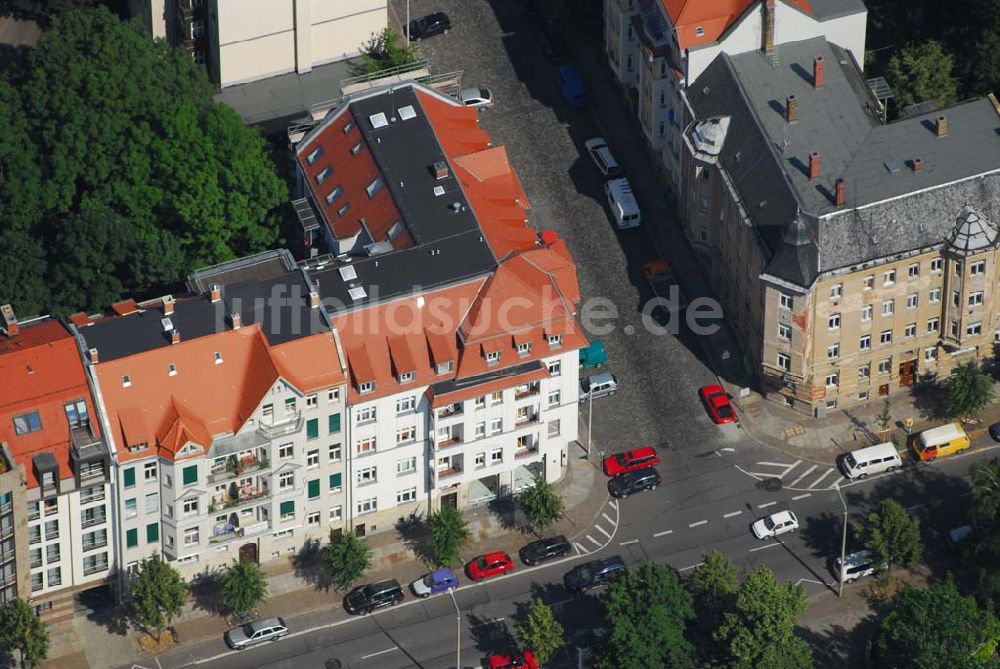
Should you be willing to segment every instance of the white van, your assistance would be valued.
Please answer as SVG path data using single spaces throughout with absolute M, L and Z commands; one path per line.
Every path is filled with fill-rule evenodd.
M 834 561 L 834 572 L 839 581 L 849 583 L 853 582 L 857 579 L 875 574 L 877 570 L 877 566 L 869 551 L 863 550 L 856 553 L 846 555 L 843 564 L 838 556 Z
M 605 191 L 610 209 L 618 229 L 629 229 L 639 227 L 641 218 L 639 208 L 626 178 L 616 178 L 605 183 Z
M 902 461 L 893 443 L 882 443 L 877 445 L 856 450 L 848 453 L 841 460 L 842 469 L 845 476 L 850 479 L 864 478 L 869 475 L 892 471 L 902 466 Z

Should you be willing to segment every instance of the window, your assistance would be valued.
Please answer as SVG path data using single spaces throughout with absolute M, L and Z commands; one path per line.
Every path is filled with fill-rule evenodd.
M 326 204 L 329 206 L 338 198 L 343 194 L 342 186 L 338 185 L 329 193 L 325 197 Z
M 920 265 L 915 263 L 908 266 L 908 277 L 913 278 L 919 276 L 919 271 Z
M 416 497 L 416 487 L 412 487 L 407 489 L 401 490 L 397 492 L 397 504 L 407 503 L 415 501 Z
M 836 387 L 838 384 L 838 373 L 831 373 L 826 376 L 826 388 Z
M 486 452 L 479 452 L 475 454 L 474 463 L 474 467 L 477 469 L 482 468 L 486 466 Z
M 978 335 L 982 333 L 982 322 L 974 322 L 967 325 L 966 331 L 966 335 Z
M 279 490 L 290 489 L 294 488 L 294 472 L 282 472 L 279 476 L 278 484 Z
M 777 366 L 782 369 L 786 371 L 790 370 L 790 357 L 786 354 L 778 352 L 777 357 Z
M 554 391 L 551 391 L 548 395 L 548 407 L 554 407 L 559 405 L 561 401 L 561 393 L 558 389 Z
M 146 494 L 145 499 L 145 513 L 149 514 L 157 512 L 159 508 L 159 504 L 158 493 L 154 493 Z
M 322 156 L 324 151 L 322 146 L 318 145 L 307 155 L 306 160 L 309 165 L 313 165 L 318 158 Z
M 198 465 L 192 465 L 183 468 L 182 473 L 184 485 L 193 485 L 197 483 L 198 479 Z
M 840 329 L 841 318 L 840 314 L 834 314 L 829 317 L 828 322 L 828 328 L 831 330 Z
M 894 300 L 885 300 L 882 305 L 882 316 L 890 316 L 894 314 Z
M 125 515 L 126 519 L 132 518 L 136 517 L 138 513 L 137 508 L 137 499 L 135 498 L 125 499 Z
M 89 424 L 86 402 L 82 400 L 67 403 L 64 408 L 69 426 L 73 428 L 85 426 Z
M 132 548 L 138 545 L 138 529 L 129 529 L 126 533 L 126 542 L 127 548 Z
M 959 325 L 957 321 L 952 321 L 951 324 L 951 333 L 952 337 L 958 337 Z
M 333 166 L 326 165 L 320 172 L 316 174 L 315 179 L 317 184 L 322 184 L 332 175 L 333 171 Z
M 268 404 L 262 405 L 262 413 L 263 417 L 269 417 L 273 416 L 273 404 Z
M 146 542 L 149 544 L 158 543 L 159 539 L 159 524 L 154 522 L 147 525 L 146 528 Z
M 503 391 L 496 391 L 491 394 L 490 399 L 492 404 L 500 404 L 503 400 Z
M 415 396 L 411 396 L 396 400 L 396 414 L 406 413 L 415 410 Z
M 350 202 L 346 202 L 337 210 L 338 217 L 342 217 L 348 212 L 350 208 Z
M 557 376 L 561 375 L 561 361 L 557 360 L 555 361 L 549 362 L 547 366 L 550 376 Z
M 942 294 L 942 290 L 939 286 L 938 288 L 932 288 L 929 292 L 929 303 L 934 304 L 940 302 Z
M 13 422 L 16 434 L 21 435 L 42 430 L 39 412 L 35 411 L 29 413 L 14 417 Z
M 437 363 L 436 367 L 436 371 L 438 375 L 448 374 L 452 371 L 453 367 L 453 361 L 449 360 Z
M 332 388 L 328 390 L 328 402 L 335 402 L 340 400 L 340 388 Z
M 315 511 L 317 512 L 312 512 L 307 515 L 306 522 L 307 526 L 318 526 L 320 523 L 320 511 Z
M 359 440 L 356 447 L 356 451 L 359 456 L 364 454 L 376 452 L 376 437 L 369 437 Z
M 308 499 L 317 499 L 320 495 L 320 481 L 319 477 L 314 479 L 310 479 L 307 483 L 307 495 Z
M 836 343 L 829 346 L 827 350 L 827 355 L 828 359 L 834 359 L 839 357 L 839 343 Z
M 878 374 L 889 374 L 891 371 L 891 358 L 885 358 L 887 359 L 880 360 L 878 364 Z
M 339 443 L 329 445 L 328 454 L 330 462 L 339 462 L 342 457 L 342 445 Z
M 490 430 L 492 434 L 502 433 L 503 428 L 503 418 L 496 418 L 491 421 Z
M 474 429 L 475 433 L 475 439 L 484 438 L 486 435 L 486 422 L 480 422 L 476 424 Z
M 907 299 L 906 304 L 907 309 L 915 309 L 918 305 L 918 295 L 915 293 L 908 295 Z
M 398 445 L 413 442 L 416 438 L 416 430 L 414 425 L 397 430 L 396 435 L 396 444 Z
M 329 476 L 329 486 L 331 492 L 340 492 L 342 488 L 342 473 L 336 473 Z
M 869 275 L 864 278 L 863 283 L 863 290 L 869 290 L 873 289 L 874 283 L 874 279 L 875 279 L 874 275 Z
M 183 546 L 192 546 L 200 544 L 200 537 L 199 528 L 194 527 L 192 528 L 188 528 L 183 531 Z
M 90 575 L 107 569 L 108 565 L 107 552 L 98 554 L 85 556 L 83 562 L 83 567 L 84 575 Z M 41 573 L 37 575 L 41 578 Z
M 777 335 L 779 339 L 790 340 L 791 334 L 791 326 L 784 324 L 778 324 L 778 331 Z
M 861 379 L 870 378 L 870 364 L 866 364 L 858 368 L 858 378 Z
M 279 445 L 278 450 L 278 459 L 288 459 L 293 457 L 294 451 L 294 443 L 287 443 Z
M 307 468 L 313 468 L 318 467 L 319 463 L 319 449 L 307 451 Z
M 780 308 L 790 310 L 793 306 L 793 299 L 791 295 L 783 293 L 779 293 L 779 304 Z
M 203 20 L 197 19 L 191 22 L 190 26 L 191 38 L 196 39 L 203 37 L 205 30 L 205 24 Z
M 561 428 L 560 419 L 549 421 L 548 426 L 548 436 L 552 437 L 559 436 Z
M 416 472 L 416 457 L 410 457 L 397 460 L 396 464 L 397 474 L 406 474 Z
M 986 268 L 986 260 L 981 260 L 973 263 L 970 267 L 970 274 L 973 276 L 985 274 Z
M 474 407 L 477 409 L 482 408 L 486 406 L 486 396 L 484 395 L 475 398 L 474 403 Z
M 930 265 L 930 269 L 932 273 L 938 273 L 942 271 L 943 259 L 939 257 L 931 260 Z
M 295 512 L 295 504 L 293 500 L 289 500 L 281 502 L 279 509 L 280 518 L 283 522 L 294 518 Z
M 869 391 L 866 390 L 858 393 L 858 400 L 861 401 L 865 401 L 869 399 Z
M 555 348 L 561 346 L 562 342 L 562 334 L 553 334 L 547 336 L 547 342 L 550 347 Z
M 896 275 L 896 270 L 892 269 L 884 272 L 883 275 L 883 281 L 884 285 L 891 285 L 895 283 Z
M 337 523 L 342 521 L 342 506 L 337 506 L 329 508 L 329 522 L 333 523 Z
M 193 515 L 198 513 L 198 498 L 191 498 L 182 501 L 182 515 L 187 516 Z
M 927 333 L 934 333 L 938 332 L 939 328 L 939 317 L 933 317 L 927 320 Z
M 374 391 L 374 382 L 369 381 L 367 382 L 363 382 L 359 384 L 358 389 L 359 394 L 365 394 L 370 393 Z
M 982 291 L 976 291 L 970 293 L 968 297 L 968 306 L 971 307 L 978 306 L 983 304 L 984 292 Z
M 503 462 L 503 448 L 496 448 L 490 451 L 490 460 L 491 464 L 497 464 Z
M 373 497 L 372 498 L 364 499 L 357 502 L 357 514 L 362 514 L 371 513 L 377 511 L 377 498 Z
M 306 408 L 314 408 L 318 406 L 318 398 L 315 393 L 306 396 Z
M 487 364 L 493 365 L 499 363 L 500 357 L 500 351 L 491 351 L 486 353 L 485 357 Z
M 373 405 L 367 407 L 359 408 L 356 415 L 356 423 L 361 424 L 376 421 L 376 409 Z
M 50 563 L 59 562 L 61 558 L 61 551 L 59 543 L 47 545 L 45 550 L 46 558 L 46 563 Z M 84 542 L 86 546 L 87 538 L 96 538 L 98 532 L 92 532 L 84 535 Z M 106 544 L 107 531 L 103 529 L 99 531 L 103 533 L 104 541 Z
M 888 330 L 884 331 L 880 334 L 880 344 L 888 344 L 892 342 L 892 330 Z
M 933 347 L 927 348 L 924 352 L 924 358 L 926 362 L 931 362 L 937 360 L 937 349 Z
M 863 306 L 861 313 L 861 322 L 869 322 L 872 320 L 873 310 L 873 305 L 869 304 Z
M 144 480 L 148 482 L 149 481 L 155 481 L 157 478 L 157 471 L 158 467 L 156 462 L 150 462 L 144 464 Z
M 297 406 L 297 401 L 295 397 L 291 397 L 284 400 L 284 404 L 285 414 L 288 415 L 295 414 Z
M 833 300 L 840 299 L 843 295 L 843 284 L 839 283 L 834 285 L 830 289 L 830 299 Z
M 357 472 L 357 482 L 360 484 L 375 483 L 377 480 L 377 468 L 374 466 L 359 469 Z
M 871 335 L 864 335 L 860 337 L 859 344 L 859 349 L 863 351 L 871 348 Z
M 415 375 L 413 371 L 403 372 L 403 373 L 399 374 L 398 379 L 399 383 L 402 384 L 408 383 L 414 381 Z
M 312 440 L 317 439 L 319 435 L 318 418 L 308 419 L 306 426 L 307 440 Z

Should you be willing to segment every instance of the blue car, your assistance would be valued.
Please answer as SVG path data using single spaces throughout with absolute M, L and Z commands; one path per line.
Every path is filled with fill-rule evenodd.
M 422 598 L 428 597 L 432 594 L 455 588 L 458 584 L 458 580 L 455 574 L 449 569 L 440 569 L 429 574 L 411 583 L 411 590 L 418 596 Z
M 564 96 L 569 104 L 575 108 L 585 108 L 587 101 L 587 91 L 580 74 L 577 69 L 570 65 L 562 65 L 557 69 L 557 73 Z

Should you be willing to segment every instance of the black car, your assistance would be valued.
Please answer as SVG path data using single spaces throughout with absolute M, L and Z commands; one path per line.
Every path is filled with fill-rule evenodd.
M 996 441 L 1000 442 L 1000 423 L 993 423 L 988 429 L 989 434 L 992 439 Z
M 553 559 L 559 558 L 568 554 L 572 549 L 571 545 L 564 536 L 560 535 L 542 539 L 531 543 L 523 547 L 519 552 L 520 559 L 525 565 L 532 566 Z
M 354 588 L 344 599 L 344 608 L 349 614 L 370 613 L 376 610 L 398 604 L 403 600 L 404 596 L 401 586 L 394 578 Z
M 607 558 L 598 559 L 584 564 L 578 565 L 564 575 L 564 585 L 569 592 L 580 592 L 602 586 L 620 573 L 625 569 L 625 564 L 620 556 L 615 555 Z
M 444 12 L 436 12 L 417 19 L 412 20 L 409 24 L 408 32 L 411 41 L 446 33 L 451 29 L 450 19 Z
M 647 467 L 625 473 L 609 480 L 607 485 L 610 496 L 618 498 L 625 498 L 632 494 L 646 490 L 654 490 L 661 482 L 661 478 L 656 469 L 652 467 Z

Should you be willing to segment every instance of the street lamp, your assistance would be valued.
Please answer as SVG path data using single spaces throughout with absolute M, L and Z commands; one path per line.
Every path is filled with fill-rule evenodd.
M 591 452 L 592 438 L 592 400 L 593 386 L 591 385 L 588 390 L 588 445 L 587 450 L 588 460 Z
M 848 522 L 848 511 L 846 503 L 844 499 L 838 483 L 835 487 L 843 507 L 843 527 L 842 542 L 840 564 L 840 569 L 837 577 L 839 581 L 838 598 L 842 598 L 844 577 L 843 579 L 843 574 L 846 551 L 847 528 Z
M 456 669 L 461 669 L 461 648 L 460 644 L 461 630 L 461 613 L 454 595 L 454 588 L 449 588 L 448 590 L 454 605 L 456 613 Z
M 407 45 L 409 46 L 410 42 L 410 0 L 406 0 L 406 25 L 404 31 L 405 32 Z

